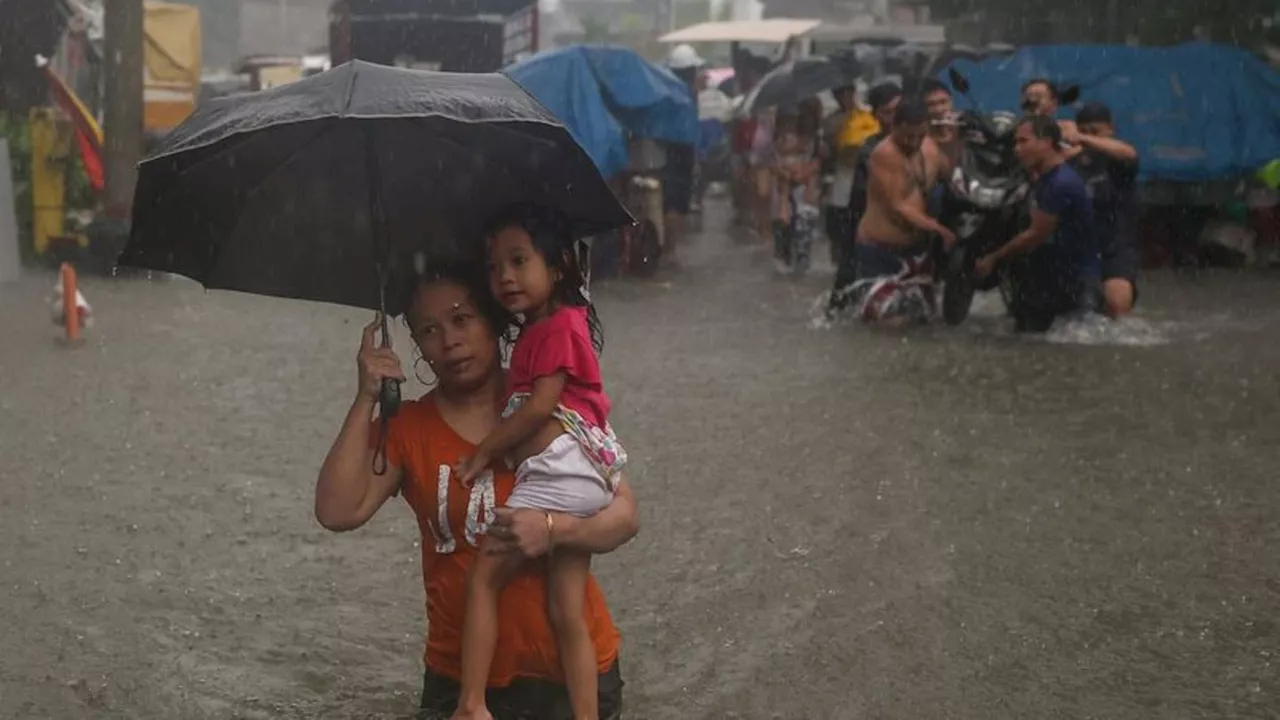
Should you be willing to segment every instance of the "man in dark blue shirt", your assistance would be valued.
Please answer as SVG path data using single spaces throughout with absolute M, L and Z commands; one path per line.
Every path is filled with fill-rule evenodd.
M 1103 291 L 1107 313 L 1115 318 L 1129 313 L 1135 303 L 1140 258 L 1136 241 L 1138 153 L 1132 145 L 1117 139 L 1110 109 L 1101 103 L 1088 103 L 1078 111 L 1075 126 L 1064 126 L 1064 137 L 1067 143 L 1076 147 L 1070 159 L 1071 165 L 1084 180 L 1093 203 L 1102 260 Z
M 1083 180 L 1067 163 L 1062 148 L 1062 130 L 1054 118 L 1030 116 L 1020 120 L 1015 138 L 1015 151 L 1020 161 L 1034 180 L 1030 227 L 995 251 L 977 261 L 975 271 L 981 277 L 989 275 L 1000 262 L 1015 258 L 1013 312 L 1019 331 L 1043 332 L 1049 328 L 1056 317 L 1079 310 L 1093 309 L 1097 305 L 1101 263 L 1093 207 Z

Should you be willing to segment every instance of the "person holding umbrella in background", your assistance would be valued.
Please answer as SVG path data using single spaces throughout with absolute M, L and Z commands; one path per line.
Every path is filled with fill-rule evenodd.
M 819 182 L 819 164 L 815 154 L 816 138 L 813 133 L 815 121 L 802 122 L 804 115 L 787 113 L 778 115 L 771 166 L 771 207 L 776 269 L 782 273 L 795 271 L 804 272 L 809 262 L 810 238 L 816 223 L 818 211 L 815 205 Z M 812 110 L 800 109 L 812 117 Z
M 791 55 L 763 77 L 743 100 L 742 112 L 749 115 L 764 116 L 781 113 L 795 117 L 796 147 L 777 148 L 768 162 L 772 169 L 759 179 L 760 199 L 769 206 L 774 233 L 776 260 L 790 269 L 803 269 L 808 263 L 807 242 L 809 218 L 808 206 L 818 209 L 823 159 L 833 157 L 832 143 L 838 136 L 838 123 L 823 123 L 821 102 L 817 95 L 834 90 L 845 100 L 845 112 L 852 111 L 853 84 L 861 67 L 853 53 L 841 52 L 825 58 L 795 58 Z M 787 136 L 780 121 L 771 139 L 776 142 Z M 807 191 L 792 197 L 793 191 L 803 187 Z M 843 213 L 833 213 L 836 223 L 842 219 Z M 797 162 L 806 153 L 810 161 Z

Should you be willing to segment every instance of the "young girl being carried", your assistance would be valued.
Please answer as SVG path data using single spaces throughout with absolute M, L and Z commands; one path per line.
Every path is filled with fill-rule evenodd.
M 553 530 L 551 512 L 587 517 L 611 503 L 619 471 L 627 458 L 607 422 L 611 404 L 604 392 L 598 358 L 603 339 L 598 319 L 583 289 L 584 277 L 570 242 L 553 218 L 532 208 L 518 208 L 503 214 L 488 234 L 488 258 L 492 291 L 505 308 L 523 319 L 520 334 L 513 351 L 509 373 L 510 394 L 503 420 L 459 469 L 463 484 L 470 484 L 495 460 L 510 459 L 517 469 L 516 485 L 506 505 L 546 511 L 549 530 Z M 583 609 L 591 556 L 560 549 L 548 557 L 549 616 L 554 630 L 575 720 L 598 720 L 597 667 Z M 484 690 L 497 638 L 499 592 L 520 565 L 520 558 L 489 554 L 482 549 L 469 575 L 467 614 L 464 627 L 461 697 L 454 720 L 492 720 L 485 705 Z

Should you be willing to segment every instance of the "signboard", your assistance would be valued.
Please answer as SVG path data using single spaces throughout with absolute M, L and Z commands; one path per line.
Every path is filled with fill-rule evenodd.
M 458 14 L 459 7 L 435 7 L 446 3 L 441 0 L 414 2 L 410 0 L 341 0 L 332 7 L 330 44 L 334 64 L 356 58 L 383 64 L 451 72 L 494 72 L 537 49 L 537 5 L 529 0 L 466 0 L 459 4 L 471 9 L 488 9 L 492 5 L 511 5 L 517 8 L 511 13 Z

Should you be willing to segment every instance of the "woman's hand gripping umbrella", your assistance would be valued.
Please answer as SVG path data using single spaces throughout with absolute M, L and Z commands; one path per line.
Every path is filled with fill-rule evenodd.
M 364 307 L 381 312 L 382 345 L 390 347 L 385 318 L 402 313 L 413 280 L 426 258 L 481 257 L 481 225 L 498 210 L 516 204 L 540 205 L 564 217 L 576 238 L 600 233 L 634 222 L 565 127 L 513 81 L 502 75 L 436 73 L 402 69 L 355 61 L 318 75 L 266 91 L 217 99 L 203 106 L 170 134 L 140 167 L 130 240 L 119 259 L 121 265 L 185 275 L 211 288 Z M 398 382 L 386 379 L 381 396 L 383 417 L 394 415 L 399 399 Z

